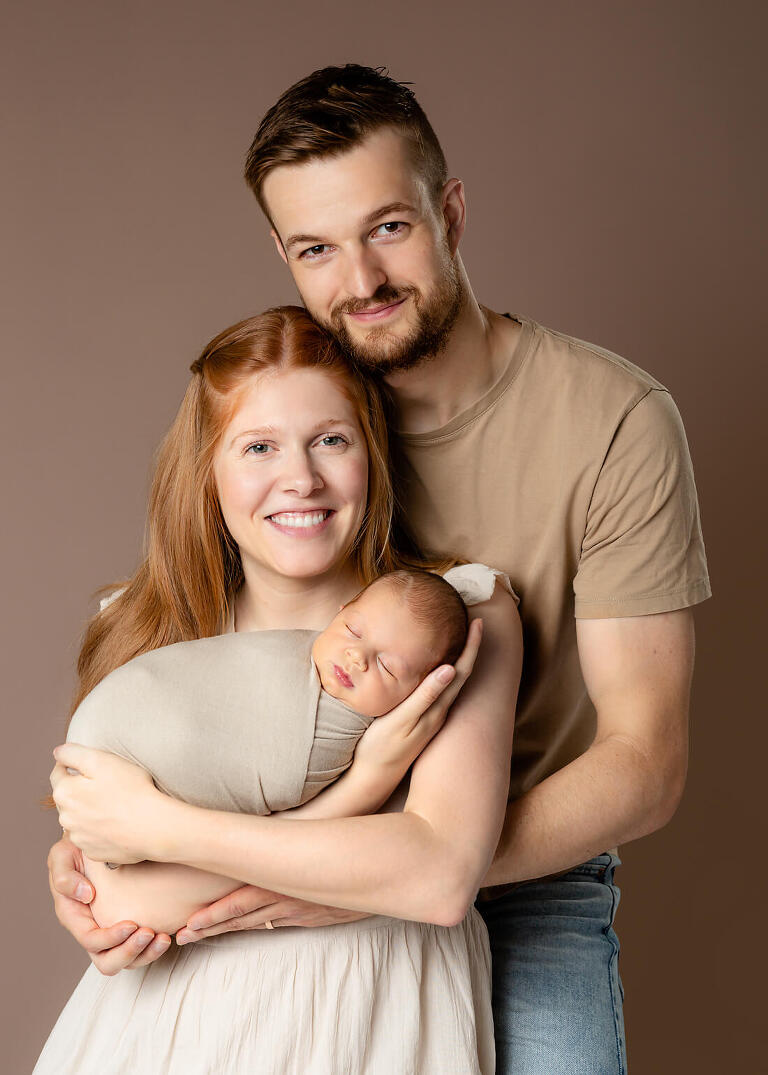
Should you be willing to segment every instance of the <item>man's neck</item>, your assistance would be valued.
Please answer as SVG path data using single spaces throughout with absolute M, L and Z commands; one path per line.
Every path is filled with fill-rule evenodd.
M 387 381 L 396 396 L 400 432 L 423 433 L 442 427 L 477 401 L 498 381 L 511 357 L 520 332 L 520 324 L 478 305 L 462 267 L 466 297 L 447 344 L 439 354 L 410 370 L 389 375 Z

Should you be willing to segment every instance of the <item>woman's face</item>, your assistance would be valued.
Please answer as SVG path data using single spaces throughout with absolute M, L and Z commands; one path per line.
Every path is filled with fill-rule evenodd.
M 354 407 L 331 376 L 311 368 L 258 374 L 246 388 L 238 408 L 222 436 L 214 461 L 214 474 L 224 520 L 240 550 L 246 580 L 280 576 L 284 578 L 315 578 L 341 566 L 363 521 L 367 502 L 368 458 L 366 445 Z

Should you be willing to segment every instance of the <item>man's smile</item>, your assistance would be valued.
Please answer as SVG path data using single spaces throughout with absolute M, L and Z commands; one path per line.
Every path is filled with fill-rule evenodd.
M 348 316 L 360 323 L 368 323 L 384 319 L 405 302 L 408 296 L 404 297 L 394 302 L 360 311 L 348 313 Z

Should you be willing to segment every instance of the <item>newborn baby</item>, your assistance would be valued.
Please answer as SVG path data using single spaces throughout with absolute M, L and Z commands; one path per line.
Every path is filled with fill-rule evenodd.
M 144 766 L 162 791 L 198 806 L 257 814 L 289 809 L 310 800 L 350 766 L 357 741 L 373 719 L 393 709 L 435 666 L 456 661 L 465 644 L 468 622 L 465 604 L 455 589 L 438 575 L 422 571 L 401 570 L 378 578 L 345 606 L 323 632 L 284 630 L 230 634 L 175 644 L 142 654 L 106 676 L 78 707 L 69 726 L 67 740 L 109 751 Z

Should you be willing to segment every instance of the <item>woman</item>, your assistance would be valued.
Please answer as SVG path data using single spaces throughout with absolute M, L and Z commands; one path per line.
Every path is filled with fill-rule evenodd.
M 128 863 L 156 860 L 156 892 L 172 901 L 183 869 L 185 897 L 192 881 L 261 884 L 292 896 L 374 915 L 361 920 L 312 930 L 286 929 L 228 934 L 181 948 L 131 974 L 104 979 L 91 967 L 68 1003 L 39 1061 L 38 1071 L 238 1072 L 492 1072 L 487 937 L 471 902 L 492 855 L 504 816 L 512 720 L 520 663 L 520 633 L 514 603 L 501 593 L 481 607 L 487 635 L 474 675 L 446 725 L 417 759 L 404 812 L 362 817 L 342 816 L 374 809 L 369 788 L 343 778 L 326 792 L 325 818 L 258 818 L 196 809 L 159 793 L 145 772 L 117 758 L 68 744 L 52 776 L 63 824 L 83 850 L 97 860 Z M 161 453 L 151 501 L 149 553 L 133 579 L 89 627 L 79 665 L 82 696 L 112 669 L 145 649 L 226 630 L 296 627 L 321 629 L 364 582 L 402 561 L 387 472 L 386 439 L 380 401 L 301 310 L 286 308 L 244 322 L 216 338 L 193 367 L 195 376 Z M 436 692 L 435 676 L 371 731 L 396 742 L 390 786 L 434 730 L 414 720 Z M 367 732 L 357 753 L 377 756 Z M 457 679 L 463 679 L 472 660 L 471 645 Z M 84 776 L 65 776 L 67 764 Z

